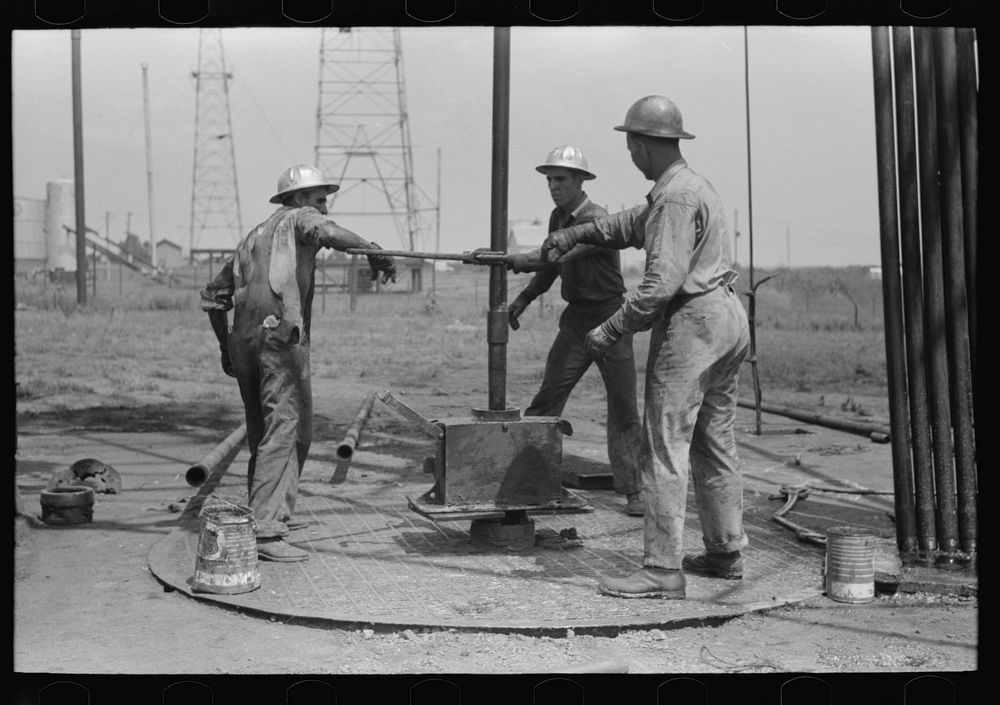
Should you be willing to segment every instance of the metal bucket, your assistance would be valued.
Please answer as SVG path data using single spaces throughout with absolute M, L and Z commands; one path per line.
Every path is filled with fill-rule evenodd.
M 862 603 L 873 601 L 875 595 L 874 582 L 875 532 L 869 529 L 849 526 L 839 526 L 828 529 L 827 534 L 825 576 L 826 595 L 837 602 Z
M 252 591 L 260 587 L 260 573 L 252 512 L 250 508 L 230 503 L 206 505 L 200 513 L 201 524 L 192 587 L 193 591 L 221 594 L 238 594 Z

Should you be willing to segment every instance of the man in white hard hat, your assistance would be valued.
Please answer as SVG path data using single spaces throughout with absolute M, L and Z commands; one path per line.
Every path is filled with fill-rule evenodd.
M 549 351 L 541 385 L 524 416 L 560 416 L 574 387 L 594 361 L 604 380 L 607 400 L 607 447 L 615 492 L 626 497 L 625 513 L 641 517 L 643 510 L 639 489 L 639 454 L 641 425 L 637 409 L 635 367 L 631 334 L 624 335 L 598 359 L 585 348 L 585 335 L 616 311 L 623 304 L 625 289 L 618 251 L 591 245 L 579 245 L 561 259 L 557 266 L 542 261 L 541 250 L 513 255 L 510 268 L 517 272 L 536 271 L 530 281 L 508 306 L 509 325 L 516 331 L 519 327 L 519 318 L 531 302 L 550 288 L 557 278 L 561 278 L 561 296 L 568 303 L 560 317 L 558 333 Z M 584 181 L 596 178 L 581 151 L 569 145 L 555 147 L 535 170 L 545 175 L 550 195 L 555 205 L 549 220 L 549 231 L 591 221 L 608 214 L 604 208 L 590 201 L 583 187 Z
M 685 571 L 733 580 L 743 576 L 742 550 L 748 543 L 742 516 L 742 478 L 734 435 L 739 370 L 749 350 L 749 327 L 744 307 L 731 285 L 737 276 L 730 264 L 729 238 L 722 202 L 710 182 L 690 169 L 681 155 L 678 141 L 695 137 L 684 130 L 679 109 L 664 96 L 644 96 L 629 109 L 623 124 L 613 128 L 624 132 L 632 162 L 654 186 L 646 197 L 647 203 L 588 223 L 550 233 L 542 247 L 547 259 L 556 261 L 581 243 L 617 248 L 643 248 L 647 254 L 643 280 L 616 313 L 587 334 L 587 346 L 599 356 L 625 334 L 651 330 L 646 374 L 642 458 L 643 494 L 645 501 L 643 568 L 624 578 L 604 578 L 597 587 L 605 594 L 621 597 L 685 598 Z M 684 556 L 683 539 L 689 474 L 693 482 L 705 553 Z
M 316 255 L 321 248 L 353 248 L 379 249 L 377 245 L 338 225 L 327 217 L 327 197 L 340 187 L 327 181 L 316 167 L 301 165 L 288 168 L 279 178 L 276 194 L 269 200 L 280 207 L 245 236 L 218 275 L 201 293 L 201 307 L 206 311 L 220 345 L 222 371 L 237 379 L 244 406 L 249 450 L 248 479 L 249 505 L 253 512 L 259 559 L 275 561 L 307 561 L 309 553 L 283 540 L 290 532 L 306 525 L 292 520 L 302 468 L 312 439 L 312 403 L 309 356 L 311 309 L 314 291 Z M 374 254 L 368 258 L 373 280 L 381 276 L 383 283 L 397 279 L 393 258 Z M 228 324 L 228 310 L 234 310 L 231 330 Z

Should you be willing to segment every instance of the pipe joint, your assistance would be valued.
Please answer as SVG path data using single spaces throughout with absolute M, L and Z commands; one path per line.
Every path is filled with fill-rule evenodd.
M 497 311 L 492 310 L 488 312 L 487 328 L 487 340 L 489 344 L 506 344 L 509 338 L 508 329 L 508 315 L 506 309 Z

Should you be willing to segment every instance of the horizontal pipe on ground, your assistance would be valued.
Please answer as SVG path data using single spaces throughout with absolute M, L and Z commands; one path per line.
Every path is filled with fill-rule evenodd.
M 336 452 L 337 457 L 341 460 L 351 460 L 355 450 L 361 433 L 371 413 L 375 398 L 375 393 L 371 393 L 364 400 L 357 413 L 351 426 L 345 434 L 344 438 L 340 442 L 337 447 Z
M 197 487 L 203 484 L 215 468 L 243 442 L 246 436 L 246 424 L 244 423 L 221 442 L 201 460 L 189 467 L 185 474 L 185 480 L 191 487 Z
M 889 427 L 879 424 L 870 424 L 831 417 L 809 412 L 765 404 L 761 404 L 760 409 L 764 412 L 783 416 L 816 425 L 868 436 L 873 440 L 879 442 L 886 442 L 891 439 L 891 431 Z M 756 408 L 754 402 L 739 400 L 737 405 L 744 408 Z

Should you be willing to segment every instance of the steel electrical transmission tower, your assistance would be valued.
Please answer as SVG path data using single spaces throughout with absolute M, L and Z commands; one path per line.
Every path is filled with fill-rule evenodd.
M 229 98 L 229 85 L 233 75 L 226 70 L 221 33 L 220 29 L 201 29 L 199 36 L 198 67 L 192 74 L 196 83 L 196 119 L 190 229 L 190 250 L 192 254 L 203 242 L 210 241 L 214 249 L 234 248 L 243 235 L 236 172 Z
M 419 191 L 414 182 L 411 144 L 405 95 L 400 33 L 398 28 L 366 28 L 361 29 L 341 28 L 323 28 L 320 55 L 319 99 L 317 114 L 316 164 L 326 176 L 342 187 L 331 196 L 331 213 L 338 222 L 351 229 L 356 219 L 365 218 L 364 225 L 357 225 L 357 232 L 376 242 L 395 232 L 403 249 L 416 250 L 428 228 L 418 201 Z M 385 242 L 382 247 L 393 248 L 393 243 Z

